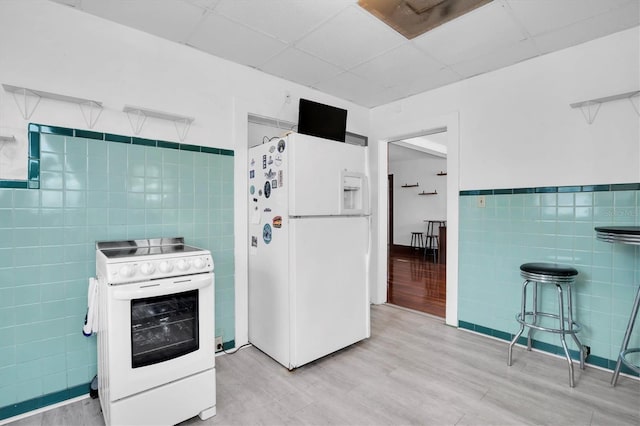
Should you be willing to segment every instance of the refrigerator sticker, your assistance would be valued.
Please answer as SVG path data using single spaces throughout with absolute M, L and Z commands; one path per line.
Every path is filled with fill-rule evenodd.
M 250 170 L 250 179 L 253 179 L 255 176 L 255 170 Z
M 280 170 L 278 172 L 278 187 L 282 187 L 283 185 L 283 172 L 284 171 Z
M 255 192 L 255 188 L 254 185 L 251 185 L 250 188 L 250 193 L 252 196 Z
M 267 164 L 270 165 L 274 163 L 274 161 L 272 157 L 273 156 L 269 156 L 269 158 Z
M 272 238 L 272 230 L 271 225 L 267 223 L 267 224 L 264 225 L 263 230 L 263 239 L 265 243 L 265 244 L 269 244 L 271 242 Z
M 275 179 L 271 181 L 271 185 L 272 189 L 276 189 L 278 187 L 278 183 Z
M 275 157 L 275 165 L 276 167 L 280 167 L 282 163 L 282 156 L 279 154 L 278 153 Z
M 274 228 L 281 228 L 282 226 L 282 217 L 280 216 L 275 216 L 272 221 L 273 227 Z
M 260 224 L 261 220 L 261 213 L 257 205 L 256 205 L 252 211 L 251 214 L 250 220 L 252 224 Z
M 266 208 L 262 211 L 267 212 L 271 212 L 272 211 L 271 208 Z
M 257 254 L 258 238 L 257 236 L 251 236 L 251 243 L 249 251 L 250 256 L 251 255 L 255 255 Z
M 269 198 L 271 194 L 271 185 L 269 181 L 266 181 L 264 187 L 264 193 L 266 198 Z
M 282 138 L 278 143 L 278 152 L 282 153 L 285 149 L 285 142 Z
M 251 167 L 254 167 L 255 165 L 255 159 L 252 158 L 250 164 Z
M 265 172 L 265 177 L 270 180 L 275 178 L 276 174 L 272 169 L 268 169 L 270 170 L 266 173 Z
M 263 192 L 262 189 L 259 189 L 258 191 L 258 195 L 261 196 L 262 196 Z
M 269 152 L 272 153 L 274 152 L 276 148 L 274 147 L 276 146 L 272 146 L 269 148 Z
M 262 168 L 265 169 L 266 169 L 267 165 L 267 158 L 266 154 L 262 156 Z

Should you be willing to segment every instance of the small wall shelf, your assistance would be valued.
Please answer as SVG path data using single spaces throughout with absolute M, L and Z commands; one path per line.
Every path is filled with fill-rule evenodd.
M 446 176 L 447 174 L 447 172 L 442 171 L 438 173 L 437 172 L 437 176 Z
M 151 117 L 169 121 L 173 121 L 180 141 L 183 142 L 189 130 L 194 118 L 180 115 L 156 111 L 140 107 L 125 105 L 123 110 L 127 115 L 133 131 L 137 136 L 140 133 L 145 123 L 147 117 Z
M 640 109 L 634 102 L 633 98 L 638 96 L 640 94 L 640 90 L 633 91 L 624 93 L 600 98 L 579 102 L 570 104 L 570 108 L 580 108 L 583 115 L 588 124 L 592 124 L 594 121 L 599 111 L 601 104 L 621 99 L 629 99 L 629 100 L 637 114 L 640 115 Z
M 437 191 L 430 192 L 426 192 L 424 191 L 418 194 L 419 195 L 436 195 L 438 194 Z
M 4 90 L 12 94 L 18 108 L 21 114 L 25 120 L 30 119 L 39 104 L 41 99 L 44 98 L 60 101 L 78 104 L 84 119 L 88 127 L 92 129 L 95 125 L 102 111 L 103 107 L 101 102 L 43 91 L 10 85 L 6 84 L 2 84 Z
M 12 136 L 6 136 L 0 135 L 0 142 L 15 142 L 16 140 L 15 136 L 11 135 Z
M 404 188 L 408 188 L 417 187 L 420 185 L 417 183 L 415 184 L 405 184 L 400 187 Z

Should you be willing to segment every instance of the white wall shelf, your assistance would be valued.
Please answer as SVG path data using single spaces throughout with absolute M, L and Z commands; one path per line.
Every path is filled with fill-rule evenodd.
M 629 100 L 637 114 L 640 115 L 640 107 L 634 103 L 634 98 L 637 98 L 640 94 L 640 90 L 599 98 L 575 103 L 570 104 L 570 108 L 580 108 L 584 117 L 588 124 L 592 124 L 598 114 L 601 104 L 604 103 L 622 99 L 629 99 Z
M 0 135 L 0 142 L 15 142 L 16 140 L 15 136 L 11 135 L 11 136 Z
M 102 103 L 97 101 L 38 90 L 5 84 L 2 84 L 4 90 L 12 94 L 18 108 L 23 118 L 27 120 L 31 118 L 42 98 L 78 104 L 87 126 L 91 129 L 95 126 L 103 108 Z
M 185 139 L 192 123 L 195 119 L 194 118 L 170 113 L 162 112 L 140 107 L 125 105 L 122 112 L 126 112 L 133 131 L 137 136 L 140 133 L 146 121 L 147 117 L 157 118 L 163 120 L 172 121 L 174 124 L 180 140 L 182 143 Z

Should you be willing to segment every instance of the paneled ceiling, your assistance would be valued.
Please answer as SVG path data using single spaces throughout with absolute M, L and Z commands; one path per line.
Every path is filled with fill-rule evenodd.
M 639 25 L 640 21 L 640 0 L 494 0 L 460 17 L 409 40 L 359 6 L 356 0 L 51 0 L 91 14 L 191 47 L 336 96 L 366 107 L 373 107 L 429 90 Z

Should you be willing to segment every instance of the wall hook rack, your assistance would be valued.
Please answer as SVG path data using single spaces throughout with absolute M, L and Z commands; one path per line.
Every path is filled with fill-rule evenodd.
M 596 117 L 602 104 L 608 102 L 627 98 L 638 115 L 640 115 L 640 108 L 635 104 L 633 99 L 638 97 L 640 94 L 640 90 L 628 92 L 619 94 L 600 98 L 584 101 L 570 104 L 570 108 L 580 108 L 583 115 L 588 124 L 592 124 Z
M 97 101 L 54 93 L 5 84 L 2 84 L 4 90 L 12 94 L 18 108 L 23 118 L 26 120 L 30 119 L 43 98 L 78 104 L 84 119 L 88 127 L 92 129 L 95 125 L 103 109 L 102 103 Z
M 438 174 L 437 172 L 437 176 L 446 176 L 447 174 L 447 172 L 441 171 Z
M 434 192 L 426 192 L 424 191 L 418 194 L 419 195 L 438 195 L 437 190 L 432 191 Z
M 404 188 L 418 187 L 420 185 L 417 183 L 415 184 L 405 184 L 400 187 Z
M 156 118 L 173 122 L 179 138 L 182 143 L 185 140 L 194 118 L 190 117 L 157 111 L 139 107 L 125 105 L 123 110 L 127 115 L 133 131 L 137 135 L 140 133 L 148 117 Z

